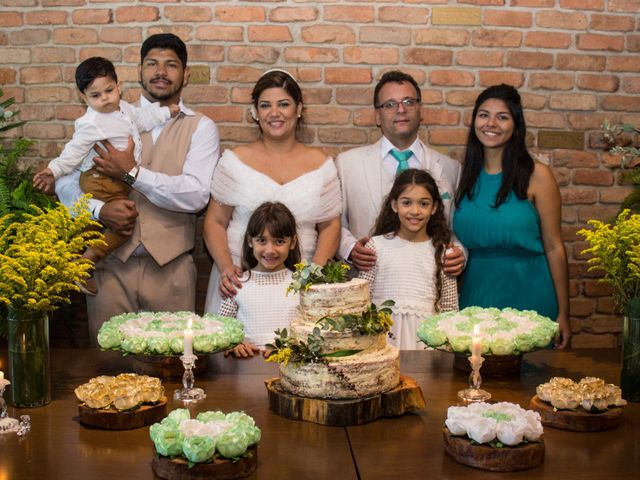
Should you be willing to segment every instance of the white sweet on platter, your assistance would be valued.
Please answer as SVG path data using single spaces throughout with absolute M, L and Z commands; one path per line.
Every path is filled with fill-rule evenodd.
M 580 406 L 587 411 L 603 411 L 610 407 L 617 407 L 626 405 L 626 400 L 622 399 L 622 393 L 620 387 L 612 384 L 606 384 L 604 380 L 596 377 L 584 377 L 577 383 L 568 378 L 560 377 L 552 377 L 550 381 L 539 385 L 536 389 L 537 396 L 542 400 L 549 403 L 555 408 L 561 410 L 574 410 Z

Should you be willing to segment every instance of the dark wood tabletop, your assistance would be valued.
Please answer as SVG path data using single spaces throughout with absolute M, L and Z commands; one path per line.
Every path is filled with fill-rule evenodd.
M 401 373 L 416 379 L 424 394 L 426 410 L 353 427 L 329 427 L 282 418 L 269 411 L 264 380 L 277 376 L 277 367 L 258 358 L 240 361 L 217 354 L 210 357 L 208 370 L 196 377 L 196 385 L 206 389 L 207 399 L 191 407 L 194 414 L 205 410 L 244 411 L 253 417 L 262 431 L 257 472 L 250 478 L 263 479 L 412 479 L 417 478 L 444 479 L 636 479 L 640 470 L 640 404 L 629 404 L 625 409 L 623 424 L 613 429 L 601 432 L 577 433 L 545 427 L 545 460 L 543 465 L 529 471 L 497 474 L 460 465 L 447 456 L 443 448 L 442 428 L 448 406 L 458 404 L 457 392 L 467 386 L 467 375 L 452 368 L 453 355 L 437 351 L 401 352 Z M 14 434 L 0 436 L 0 480 L 47 479 L 154 479 L 151 468 L 152 447 L 147 428 L 119 431 L 105 431 L 84 426 L 78 422 L 78 406 L 73 389 L 96 375 L 130 372 L 131 359 L 117 353 L 86 349 L 53 349 L 52 354 L 52 402 L 44 407 L 32 409 L 9 409 L 12 416 L 30 414 L 33 430 L 22 440 Z M 618 383 L 620 351 L 612 350 L 539 351 L 525 355 L 520 375 L 504 377 L 484 377 L 483 387 L 493 394 L 492 400 L 518 403 L 527 409 L 536 386 L 555 375 L 578 379 L 587 375 L 605 378 L 609 382 Z M 178 386 L 177 380 L 163 381 L 169 397 Z M 0 369 L 7 371 L 5 349 L 0 352 Z M 177 401 L 169 400 L 169 410 L 182 407 Z M 4 395 L 10 403 L 10 393 Z

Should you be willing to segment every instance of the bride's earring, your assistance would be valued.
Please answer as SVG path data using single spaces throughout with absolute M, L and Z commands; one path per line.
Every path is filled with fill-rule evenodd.
M 257 112 L 255 106 L 253 105 L 251 105 L 250 109 L 250 113 L 253 120 L 257 122 L 258 120 Z

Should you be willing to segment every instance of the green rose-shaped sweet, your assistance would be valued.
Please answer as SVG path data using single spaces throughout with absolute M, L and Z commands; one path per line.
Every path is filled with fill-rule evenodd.
M 515 348 L 521 352 L 528 352 L 534 349 L 534 341 L 530 334 L 518 334 L 514 339 Z
M 454 352 L 463 352 L 470 351 L 472 341 L 471 336 L 467 335 L 459 335 L 449 339 L 451 347 Z
M 169 353 L 169 343 L 168 339 L 164 336 L 155 336 L 148 338 L 147 342 L 148 350 L 152 353 L 159 354 L 163 355 Z
M 226 416 L 223 412 L 219 411 L 209 411 L 205 412 L 202 412 L 197 415 L 196 419 L 204 423 L 215 421 L 225 421 Z
M 513 355 L 514 345 L 513 341 L 503 338 L 497 338 L 491 340 L 490 345 L 490 350 L 493 355 Z
M 249 445 L 250 438 L 241 430 L 234 427 L 223 433 L 218 439 L 216 446 L 216 448 L 221 455 L 226 458 L 236 458 L 244 454 Z
M 158 453 L 165 456 L 175 456 L 180 454 L 184 451 L 182 446 L 184 438 L 182 433 L 176 428 L 165 425 L 160 425 L 154 429 L 152 440 Z
M 195 335 L 193 342 L 193 347 L 195 351 L 202 352 L 212 352 L 216 347 L 216 335 Z
M 439 329 L 435 328 L 430 325 L 426 324 L 422 324 L 418 331 L 418 335 L 421 340 L 428 345 L 432 347 L 437 347 L 443 345 L 447 340 L 447 336 L 445 332 Z
M 117 327 L 113 328 L 101 328 L 98 334 L 97 339 L 100 346 L 105 349 L 115 348 L 119 347 L 123 339 L 123 337 L 121 333 Z
M 211 458 L 215 451 L 215 442 L 210 436 L 192 436 L 184 439 L 182 446 L 182 452 L 189 461 L 196 463 L 203 462 Z
M 225 421 L 234 425 L 244 425 L 255 426 L 255 422 L 252 417 L 243 412 L 232 412 L 226 415 Z
M 147 343 L 145 338 L 141 336 L 131 336 L 133 337 L 125 338 L 122 342 L 122 348 L 126 351 L 136 354 L 140 354 L 144 352 L 147 346 Z
M 182 421 L 190 419 L 190 413 L 188 409 L 187 409 L 181 408 L 183 409 L 176 409 L 170 412 L 168 416 L 166 418 L 171 420 L 175 422 L 175 423 L 179 425 Z
M 175 337 L 170 340 L 169 345 L 171 352 L 178 354 L 182 354 L 183 353 L 184 343 L 184 339 L 181 337 Z

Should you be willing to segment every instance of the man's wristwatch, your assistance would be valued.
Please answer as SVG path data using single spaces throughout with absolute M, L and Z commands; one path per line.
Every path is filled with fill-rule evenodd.
M 127 185 L 132 186 L 135 182 L 137 178 L 139 172 L 140 166 L 136 165 L 128 172 L 124 174 L 123 175 L 122 179 Z

